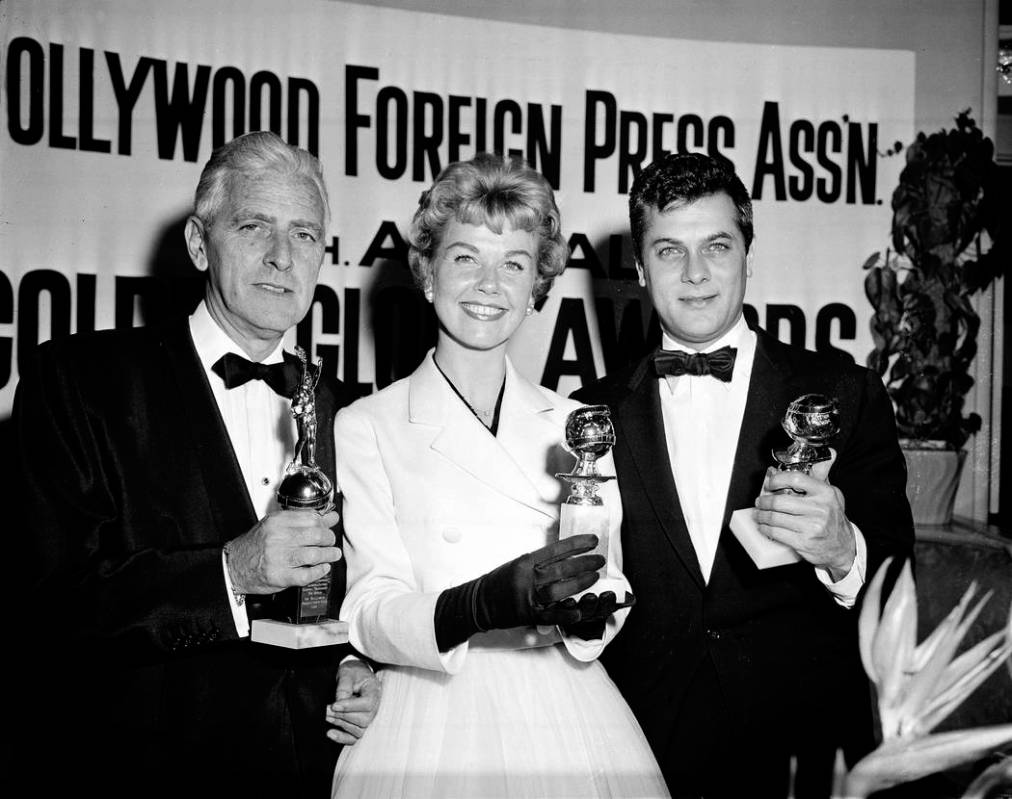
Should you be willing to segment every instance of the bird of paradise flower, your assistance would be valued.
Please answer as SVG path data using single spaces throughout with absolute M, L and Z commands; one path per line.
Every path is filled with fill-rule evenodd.
M 916 644 L 917 607 L 915 586 L 909 561 L 905 565 L 880 615 L 881 592 L 890 558 L 879 569 L 869 586 L 859 619 L 860 653 L 865 671 L 876 688 L 882 743 L 854 766 L 845 780 L 844 795 L 855 799 L 900 783 L 910 781 L 980 758 L 1012 742 L 1012 723 L 934 734 L 929 734 L 1012 654 L 1012 606 L 1006 628 L 990 635 L 955 658 L 956 650 L 993 592 L 988 592 L 970 607 L 978 587 L 972 582 L 957 605 L 926 639 Z

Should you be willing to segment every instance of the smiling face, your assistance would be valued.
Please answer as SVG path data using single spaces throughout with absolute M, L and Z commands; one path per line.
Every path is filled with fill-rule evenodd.
M 472 350 L 490 350 L 506 344 L 532 307 L 532 293 L 536 271 L 537 239 L 536 234 L 504 225 L 501 235 L 484 226 L 451 220 L 443 230 L 440 244 L 433 254 L 430 273 L 425 289 L 426 296 L 433 305 L 440 324 L 438 348 L 457 346 Z
M 287 330 L 303 319 L 311 304 L 324 252 L 324 206 L 316 185 L 309 178 L 269 170 L 258 175 L 234 174 L 223 206 L 208 225 L 194 216 L 188 220 L 185 233 L 191 258 L 198 268 L 210 270 L 205 298 L 210 315 L 249 356 L 257 361 L 271 352 Z
M 746 249 L 744 237 L 737 224 L 737 211 L 730 197 L 723 191 L 690 202 L 674 204 L 660 212 L 654 208 L 647 209 L 642 244 L 642 259 L 637 265 L 640 284 L 647 288 L 664 330 L 674 340 L 692 349 L 701 350 L 724 335 L 741 317 L 747 277 L 751 276 L 752 248 Z

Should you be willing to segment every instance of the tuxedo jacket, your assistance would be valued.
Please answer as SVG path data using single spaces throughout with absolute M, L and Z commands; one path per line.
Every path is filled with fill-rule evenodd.
M 324 705 L 333 700 L 340 647 L 296 652 L 238 639 L 227 596 L 221 557 L 222 543 L 250 529 L 257 521 L 228 435 L 184 319 L 163 327 L 97 332 L 47 342 L 22 370 L 13 415 L 19 462 L 17 494 L 23 517 L 18 539 L 25 606 L 25 680 L 35 691 L 25 710 L 24 749 L 45 747 L 51 763 L 73 754 L 79 778 L 108 788 L 112 774 L 126 774 L 121 782 L 157 775 L 144 789 L 153 792 L 175 779 L 192 792 L 221 783 L 237 791 L 246 781 L 262 790 L 276 781 L 292 796 L 316 774 L 325 791 L 337 752 L 325 736 Z M 323 379 L 317 388 L 319 463 L 333 480 L 333 416 L 351 397 L 338 381 Z M 335 565 L 330 614 L 336 619 L 344 589 L 343 563 Z M 250 619 L 270 614 L 272 597 L 247 597 Z M 64 726 L 66 709 L 74 707 L 74 745 L 52 734 Z
M 856 636 L 857 609 L 840 608 L 807 562 L 759 570 L 728 528 L 732 511 L 755 506 L 773 450 L 790 443 L 780 424 L 788 404 L 802 394 L 817 392 L 837 399 L 840 409 L 840 431 L 831 444 L 839 453 L 828 479 L 844 493 L 847 515 L 868 541 L 868 581 L 886 556 L 910 554 L 914 529 L 905 493 L 906 466 L 897 441 L 892 407 L 879 378 L 841 354 L 819 354 L 783 344 L 759 330 L 757 347 L 716 554 L 709 582 L 705 582 L 683 517 L 667 451 L 656 378 L 649 357 L 574 394 L 580 401 L 610 405 L 617 436 L 614 454 L 624 514 L 622 538 L 625 571 L 638 601 L 623 629 L 603 657 L 605 664 L 636 714 L 664 769 L 670 772 L 679 756 L 675 722 L 686 701 L 686 690 L 701 667 L 712 670 L 717 701 L 749 729 L 784 735 L 825 734 L 827 725 L 843 729 L 854 702 L 867 704 L 868 696 L 846 695 L 841 686 L 866 686 L 860 666 Z

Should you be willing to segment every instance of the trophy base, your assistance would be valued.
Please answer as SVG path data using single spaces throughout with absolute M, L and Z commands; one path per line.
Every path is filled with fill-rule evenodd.
M 760 570 L 799 562 L 801 558 L 796 551 L 781 543 L 768 538 L 759 531 L 755 516 L 755 508 L 745 508 L 733 512 L 731 516 L 730 527 L 735 536 Z
M 267 619 L 255 619 L 251 626 L 251 638 L 253 642 L 267 644 L 292 649 L 304 649 L 335 645 L 346 643 L 349 639 L 347 622 L 328 619 L 314 623 L 303 623 L 295 624 L 287 622 Z
M 561 507 L 559 531 L 559 540 L 580 534 L 592 534 L 598 537 L 598 545 L 587 553 L 601 555 L 605 560 L 605 565 L 598 572 L 601 579 L 610 577 L 609 543 L 610 529 L 610 516 L 608 506 L 564 503 Z

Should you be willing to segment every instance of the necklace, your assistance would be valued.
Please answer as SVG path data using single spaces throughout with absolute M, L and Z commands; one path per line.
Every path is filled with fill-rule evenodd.
M 433 362 L 440 373 L 454 392 L 480 423 L 496 436 L 499 420 L 499 416 L 505 388 L 505 373 L 494 407 L 490 409 L 476 408 L 463 394 L 446 374 L 433 356 Z

